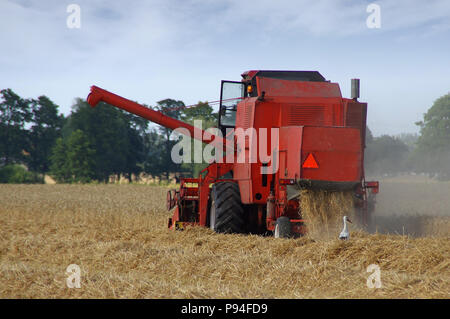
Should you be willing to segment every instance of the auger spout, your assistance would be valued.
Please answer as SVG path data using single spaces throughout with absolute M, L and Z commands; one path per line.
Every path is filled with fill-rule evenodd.
M 142 105 L 105 90 L 96 86 L 91 86 L 91 91 L 87 98 L 87 103 L 94 107 L 96 107 L 98 103 L 102 101 L 109 104 L 141 117 L 160 125 L 171 129 L 184 128 L 188 130 L 190 134 L 190 137 L 195 138 L 202 141 L 202 142 L 209 143 L 213 141 L 216 145 L 222 142 L 222 145 L 226 145 L 223 138 L 200 129 L 189 124 L 165 115 L 161 112 L 155 111 Z

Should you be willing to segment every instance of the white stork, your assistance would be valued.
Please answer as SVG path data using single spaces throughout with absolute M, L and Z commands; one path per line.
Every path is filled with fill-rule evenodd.
M 343 217 L 344 226 L 342 231 L 339 236 L 339 239 L 344 240 L 348 240 L 350 236 L 347 226 L 347 221 L 351 223 L 352 223 L 350 219 L 346 216 Z

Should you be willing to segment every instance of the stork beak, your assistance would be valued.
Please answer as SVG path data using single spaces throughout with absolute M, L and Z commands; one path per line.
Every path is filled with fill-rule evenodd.
M 351 223 L 353 222 L 347 217 L 347 221 Z

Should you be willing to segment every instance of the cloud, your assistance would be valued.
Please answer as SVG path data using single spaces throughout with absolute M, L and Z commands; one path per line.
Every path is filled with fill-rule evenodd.
M 91 59 L 100 56 L 97 63 L 124 61 L 120 57 L 123 52 L 134 58 L 144 51 L 165 50 L 204 50 L 212 46 L 226 48 L 235 45 L 245 44 L 250 39 L 270 39 L 289 38 L 293 33 L 319 37 L 323 36 L 344 37 L 367 33 L 365 22 L 368 15 L 366 9 L 368 2 L 343 0 L 333 1 L 311 1 L 271 0 L 251 1 L 231 0 L 218 2 L 193 0 L 189 1 L 76 1 L 82 8 L 82 28 L 78 30 L 69 30 L 65 24 L 68 14 L 65 9 L 69 3 L 62 1 L 28 1 L 4 1 L 0 6 L 0 29 L 9 31 L 0 34 L 2 54 L 0 63 L 17 67 L 28 61 L 41 61 L 46 57 L 50 60 L 61 58 L 69 53 L 76 59 Z M 375 2 L 381 6 L 382 24 L 381 32 L 386 32 L 416 28 L 415 32 L 431 35 L 449 30 L 450 5 L 448 1 L 391 1 L 384 0 Z
M 392 1 L 388 0 L 370 1 L 338 0 L 334 1 L 320 0 L 314 1 L 302 0 L 298 1 L 284 0 L 275 1 L 271 0 L 250 1 L 230 0 L 221 2 L 221 6 L 209 11 L 209 14 L 204 17 L 210 29 L 223 33 L 231 29 L 238 29 L 247 34 L 256 34 L 262 32 L 276 33 L 281 32 L 297 32 L 321 36 L 344 36 L 360 34 L 367 32 L 366 20 L 369 14 L 366 10 L 368 5 L 372 3 L 378 4 L 381 10 L 382 24 L 381 31 L 386 32 L 419 27 L 423 27 L 423 32 L 447 21 L 450 14 L 450 3 L 445 0 L 422 1 L 418 0 L 404 0 Z M 188 19 L 193 14 L 189 9 L 183 11 Z M 191 7 L 192 1 L 184 2 L 183 8 Z
M 432 57 L 420 66 L 434 71 L 427 72 L 428 78 L 442 79 L 445 67 L 427 66 L 439 58 L 450 29 L 450 2 L 443 0 L 426 1 L 386 0 L 374 1 L 381 6 L 382 29 L 373 30 L 366 28 L 367 6 L 372 1 L 340 0 L 333 1 L 281 0 L 244 1 L 240 0 L 206 1 L 194 0 L 137 0 L 121 1 L 93 0 L 18 0 L 0 2 L 0 87 L 11 87 L 26 98 L 46 94 L 60 105 L 66 114 L 74 97 L 86 95 L 90 85 L 95 84 L 133 99 L 152 104 L 158 100 L 170 97 L 183 100 L 189 105 L 205 99 L 217 100 L 219 79 L 238 79 L 241 72 L 250 68 L 316 68 L 334 80 L 347 79 L 350 73 L 363 72 L 367 79 L 383 76 L 381 83 L 385 85 L 384 73 L 386 68 L 395 72 L 398 67 L 407 75 L 416 74 L 417 64 L 409 63 Z M 67 6 L 73 2 L 81 6 L 81 29 L 67 29 Z M 428 46 L 441 48 L 433 53 L 424 52 L 424 40 Z M 412 46 L 408 43 L 414 43 L 421 52 L 405 51 Z M 392 41 L 400 42 L 393 53 Z M 399 77 L 393 85 L 401 85 L 403 79 Z M 375 99 L 384 93 L 377 92 L 372 95 Z M 399 96 L 396 105 L 403 103 Z

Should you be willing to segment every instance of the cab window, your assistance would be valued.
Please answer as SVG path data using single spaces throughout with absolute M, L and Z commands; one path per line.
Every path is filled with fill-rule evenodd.
M 242 82 L 222 81 L 221 86 L 220 111 L 219 126 L 224 127 L 235 127 L 237 104 L 241 101 L 244 96 L 245 86 Z

